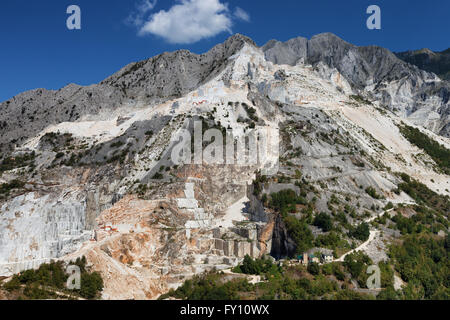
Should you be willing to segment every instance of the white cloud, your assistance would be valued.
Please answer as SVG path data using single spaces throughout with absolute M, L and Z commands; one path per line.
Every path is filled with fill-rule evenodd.
M 171 7 L 168 11 L 162 10 L 150 16 L 150 19 L 141 26 L 139 33 L 141 35 L 151 34 L 159 36 L 171 43 L 185 44 L 197 42 L 199 40 L 211 37 L 223 32 L 227 32 L 231 33 L 232 19 L 230 12 L 227 5 L 219 0 L 178 0 L 178 3 Z
M 236 7 L 234 12 L 234 16 L 237 18 L 246 22 L 250 22 L 250 17 L 248 13 L 241 8 L 240 7 Z
M 147 14 L 156 6 L 157 2 L 157 0 L 141 0 L 139 4 L 136 5 L 136 10 L 129 15 L 125 22 L 129 25 L 135 26 L 136 27 L 141 27 L 144 23 L 144 19 Z

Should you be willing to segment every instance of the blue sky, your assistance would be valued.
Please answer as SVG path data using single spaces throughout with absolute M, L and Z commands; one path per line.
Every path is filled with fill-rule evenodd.
M 21 92 L 37 88 L 58 89 L 70 83 L 88 85 L 99 82 L 128 63 L 148 58 L 165 51 L 172 51 L 183 48 L 199 53 L 206 51 L 214 45 L 225 40 L 232 33 L 242 33 L 252 38 L 259 46 L 271 39 L 286 40 L 298 36 L 310 37 L 321 32 L 332 32 L 349 42 L 359 45 L 379 45 L 395 51 L 401 51 L 426 47 L 439 52 L 450 47 L 450 1 L 446 0 L 340 0 L 279 0 L 275 1 L 263 0 L 60 0 L 2 0 L 0 4 L 0 101 L 4 101 Z M 373 3 L 381 8 L 382 30 L 368 30 L 366 26 L 366 8 Z M 66 26 L 66 8 L 73 3 L 81 8 L 81 30 L 68 30 Z

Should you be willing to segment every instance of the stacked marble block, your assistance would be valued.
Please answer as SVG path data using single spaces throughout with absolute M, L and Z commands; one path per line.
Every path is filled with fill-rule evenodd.
M 183 209 L 192 214 L 193 220 L 187 221 L 185 225 L 186 231 L 186 236 L 189 240 L 191 237 L 191 229 L 207 229 L 211 227 L 212 223 L 212 216 L 204 211 L 204 209 L 198 206 L 198 202 L 195 198 L 194 183 L 186 183 L 184 193 L 186 198 L 181 198 L 177 199 L 177 204 L 179 209 Z
M 213 230 L 214 244 L 214 250 L 216 254 L 231 257 L 243 258 L 247 255 L 254 258 L 258 258 L 260 254 L 260 250 L 258 246 L 257 230 L 250 226 L 246 228 L 236 228 L 233 233 L 229 232 L 221 228 L 217 228 Z

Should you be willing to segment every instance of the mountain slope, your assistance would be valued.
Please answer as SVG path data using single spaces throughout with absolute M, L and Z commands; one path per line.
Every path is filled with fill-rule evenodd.
M 335 252 L 337 257 L 364 243 L 364 249 L 376 263 L 387 258 L 385 242 L 398 240 L 398 231 L 371 224 L 370 242 L 356 235 L 357 226 L 380 218 L 390 201 L 396 212 L 414 215 L 421 210 L 433 210 L 428 217 L 439 216 L 432 228 L 437 232 L 448 229 L 449 178 L 426 151 L 410 143 L 400 130 L 404 124 L 414 126 L 410 120 L 386 110 L 361 71 L 352 78 L 348 70 L 348 78 L 339 69 L 345 70 L 347 57 L 354 57 L 366 74 L 382 82 L 385 91 L 398 81 L 386 70 L 406 68 L 404 83 L 410 83 L 409 76 L 427 78 L 422 82 L 435 81 L 432 75 L 409 67 L 382 49 L 357 49 L 330 35 L 320 36 L 307 48 L 315 62 L 300 63 L 279 48 L 292 47 L 293 55 L 301 54 L 305 40 L 295 40 L 287 45 L 274 43 L 259 49 L 249 38 L 237 35 L 203 55 L 197 56 L 184 51 L 155 57 L 142 64 L 131 64 L 97 86 L 99 102 L 84 100 L 78 96 L 89 89 L 73 87 L 71 92 L 85 104 L 79 118 L 43 118 L 31 130 L 16 134 L 23 137 L 13 152 L 3 153 L 0 165 L 0 275 L 10 275 L 54 259 L 69 261 L 85 255 L 89 267 L 101 274 L 105 284 L 103 299 L 154 299 L 197 274 L 216 269 L 224 270 L 236 265 L 247 255 L 258 258 L 269 254 L 277 258 L 289 257 L 318 247 Z M 246 139 L 252 142 L 254 129 L 279 140 L 279 147 L 273 146 L 256 162 L 238 162 L 258 153 L 251 149 L 244 155 L 232 155 L 232 163 L 175 163 L 172 150 L 181 145 L 185 150 L 196 149 L 190 138 L 182 139 L 188 133 L 195 137 L 195 121 L 204 127 L 196 132 L 214 135 L 215 141 L 226 140 L 225 132 L 233 131 L 233 146 Z M 322 212 L 330 215 L 334 229 L 332 234 L 314 225 L 314 219 Z M 43 91 L 34 108 L 46 110 L 58 93 Z M 417 126 L 424 135 L 449 149 L 449 139 Z M 425 184 L 420 192 L 412 192 L 400 172 Z M 280 191 L 280 199 L 295 199 L 286 212 L 281 212 L 276 200 Z M 212 138 L 206 136 L 200 146 L 206 146 Z M 441 105 L 440 96 L 434 96 L 435 105 Z M 10 106 L 8 117 L 18 111 Z M 407 94 L 399 91 L 394 100 Z M 367 62 L 368 56 L 381 61 Z M 101 104 L 114 100 L 114 105 Z M 24 95 L 40 95 L 33 91 Z M 172 70 L 166 73 L 158 68 Z
M 358 47 L 348 43 L 333 34 L 325 33 L 313 37 L 309 40 L 302 38 L 296 38 L 283 43 L 276 41 L 271 41 L 262 47 L 267 59 L 275 63 L 293 65 L 300 62 L 319 67 L 323 63 L 329 68 L 338 70 L 349 82 L 355 92 L 359 92 L 363 95 L 367 95 L 381 102 L 384 107 L 429 129 L 441 135 L 449 137 L 449 112 L 450 83 L 439 81 L 433 73 L 428 73 L 397 58 L 393 53 L 386 49 L 374 46 L 364 47 Z
M 435 73 L 444 80 L 450 80 L 450 48 L 441 52 L 434 52 L 428 49 L 415 50 L 411 51 L 396 53 L 397 57 L 411 64 L 415 65 L 421 69 L 426 71 Z
M 145 104 L 158 104 L 172 98 L 178 97 L 196 88 L 223 69 L 226 59 L 238 51 L 244 43 L 253 41 L 241 35 L 236 35 L 202 55 L 198 55 L 185 51 L 178 51 L 170 53 L 165 53 L 147 60 L 130 64 L 115 74 L 96 85 L 85 87 L 70 85 L 57 91 L 38 89 L 23 93 L 7 101 L 0 104 L 0 150 L 11 150 L 15 144 L 20 144 L 47 127 L 63 122 L 72 122 L 84 119 L 93 119 L 100 120 L 114 112 L 119 108 L 132 108 L 141 106 Z

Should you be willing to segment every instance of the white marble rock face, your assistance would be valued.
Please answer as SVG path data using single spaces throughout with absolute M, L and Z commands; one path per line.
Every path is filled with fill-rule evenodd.
M 1 208 L 2 219 L 0 219 L 0 275 L 7 276 L 28 269 L 37 267 L 41 264 L 62 256 L 78 249 L 82 243 L 89 240 L 92 236 L 92 231 L 85 230 L 85 203 L 72 201 L 66 199 L 62 202 L 49 200 L 49 196 L 44 196 L 36 199 L 34 193 L 29 193 L 18 197 L 5 204 Z

